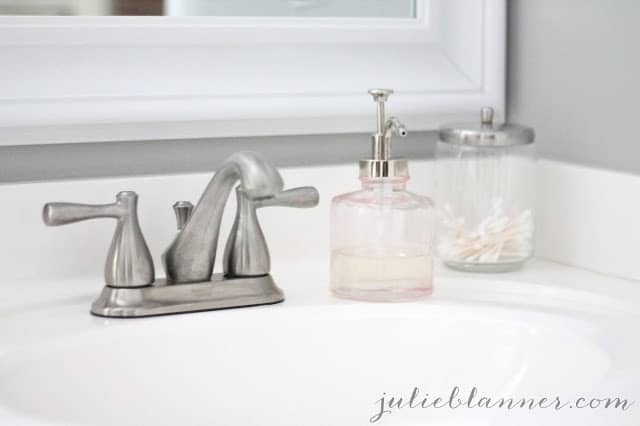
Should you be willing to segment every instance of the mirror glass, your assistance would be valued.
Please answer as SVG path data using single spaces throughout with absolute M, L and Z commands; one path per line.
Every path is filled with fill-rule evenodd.
M 416 0 L 0 0 L 0 15 L 120 16 L 219 16 L 276 17 L 339 17 L 362 18 L 415 18 Z

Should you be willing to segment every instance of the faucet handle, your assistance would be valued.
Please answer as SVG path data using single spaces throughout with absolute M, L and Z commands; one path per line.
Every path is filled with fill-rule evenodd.
M 300 187 L 282 191 L 271 197 L 256 200 L 254 202 L 257 208 L 273 206 L 281 206 L 299 208 L 307 208 L 316 206 L 319 201 L 319 194 L 316 188 L 309 186 L 304 187 Z
M 130 191 L 124 191 L 116 194 L 116 201 L 111 204 L 95 205 L 59 202 L 46 203 L 43 210 L 43 222 L 49 226 L 58 226 L 96 218 L 117 218 L 117 225 L 108 254 L 104 273 L 105 283 L 112 287 L 139 287 L 151 284 L 154 280 L 154 268 L 152 258 L 138 223 L 137 210 L 137 193 Z
M 279 192 L 273 196 L 264 198 L 250 198 L 239 186 L 236 190 L 237 204 L 236 217 L 225 248 L 224 259 L 224 271 L 226 276 L 235 277 L 260 276 L 270 274 L 270 257 L 265 238 L 257 218 L 256 210 L 261 207 L 282 206 L 301 208 L 314 207 L 319 203 L 319 195 L 317 189 L 313 187 L 301 187 Z

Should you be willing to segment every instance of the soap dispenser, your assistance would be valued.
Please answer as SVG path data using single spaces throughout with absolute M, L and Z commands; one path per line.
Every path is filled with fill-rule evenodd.
M 407 160 L 403 159 L 393 159 L 391 153 L 391 139 L 394 134 L 403 137 L 408 133 L 403 124 L 395 117 L 385 118 L 385 103 L 393 91 L 388 89 L 371 89 L 369 93 L 377 105 L 377 128 L 372 137 L 372 157 L 360 161 L 361 190 L 336 196 L 332 199 L 331 212 L 331 290 L 334 295 L 346 298 L 373 301 L 409 301 L 429 295 L 432 291 L 432 253 L 434 208 L 431 199 L 406 191 L 406 185 L 409 177 Z

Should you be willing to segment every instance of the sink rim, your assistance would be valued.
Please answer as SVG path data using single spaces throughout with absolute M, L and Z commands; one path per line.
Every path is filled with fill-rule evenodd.
M 327 315 L 346 312 L 353 316 L 362 315 L 410 317 L 414 315 L 428 317 L 425 313 L 429 309 L 443 312 L 449 309 L 469 315 L 486 312 L 512 319 L 520 312 L 526 316 L 525 324 L 545 318 L 551 325 L 563 320 L 565 325 L 576 324 L 586 333 L 592 331 L 598 333 L 619 323 L 621 317 L 640 326 L 640 315 L 635 308 L 640 302 L 640 286 L 625 280 L 619 280 L 543 261 L 537 261 L 519 273 L 492 275 L 452 273 L 447 270 L 437 272 L 433 296 L 425 300 L 409 303 L 377 303 L 337 299 L 329 295 L 326 278 L 321 272 L 317 277 L 300 282 L 300 276 L 309 276 L 309 271 L 326 271 L 326 265 L 318 263 L 276 268 L 284 272 L 276 276 L 287 297 L 284 304 L 270 306 L 152 318 L 128 319 L 104 319 L 89 315 L 90 304 L 95 296 L 93 286 L 86 283 L 97 281 L 92 278 L 73 283 L 58 283 L 50 288 L 43 285 L 43 295 L 49 297 L 58 296 L 56 302 L 31 305 L 30 309 L 16 309 L 0 313 L 0 335 L 8 336 L 0 342 L 0 364 L 9 359 L 20 351 L 29 351 L 38 346 L 45 347 L 51 342 L 61 338 L 82 339 L 86 333 L 98 336 L 105 331 L 112 333 L 130 333 L 148 327 L 155 330 L 168 326 L 177 330 L 197 324 L 203 327 L 225 327 L 229 324 L 253 327 L 262 319 L 274 316 L 292 317 L 301 314 L 308 316 L 321 312 Z M 14 425 L 49 425 L 54 424 L 41 418 L 9 412 L 0 404 L 0 419 Z M 56 289 L 66 285 L 82 291 L 82 295 L 68 290 L 61 298 L 56 293 Z M 610 352 L 619 352 L 622 348 L 611 346 Z
M 84 328 L 82 333 L 68 334 L 60 341 L 60 335 L 51 336 L 59 346 L 50 350 L 66 352 L 74 348 L 67 343 L 81 343 L 86 332 L 92 336 L 89 344 L 94 344 L 104 331 L 116 339 L 123 334 L 127 339 L 136 339 L 136 334 L 142 327 L 153 331 L 151 339 L 161 336 L 163 331 L 170 336 L 184 331 L 185 327 L 199 326 L 193 333 L 197 337 L 202 332 L 212 332 L 215 328 L 227 330 L 230 323 L 238 327 L 260 328 L 264 318 L 270 317 L 284 323 L 292 317 L 303 315 L 305 324 L 309 321 L 318 321 L 321 325 L 328 318 L 334 318 L 334 324 L 345 319 L 338 314 L 350 313 L 347 318 L 365 322 L 370 316 L 379 319 L 394 318 L 403 321 L 420 318 L 429 320 L 447 315 L 453 309 L 455 314 L 461 314 L 462 318 L 455 316 L 452 322 L 471 322 L 484 312 L 491 315 L 479 319 L 494 322 L 506 318 L 512 320 L 514 329 L 518 332 L 517 327 L 531 325 L 542 328 L 544 338 L 550 330 L 551 336 L 566 333 L 576 334 L 580 339 L 592 340 L 579 329 L 574 328 L 572 324 L 587 328 L 594 323 L 606 326 L 612 323 L 600 321 L 596 318 L 584 319 L 563 312 L 529 309 L 524 312 L 519 307 L 505 304 L 485 303 L 467 304 L 442 298 L 438 300 L 404 303 L 385 304 L 377 303 L 359 303 L 351 301 L 335 301 L 335 303 L 304 306 L 294 305 L 289 307 L 285 305 L 277 306 L 281 309 L 272 310 L 268 307 L 247 310 L 223 311 L 172 317 L 161 317 L 161 322 L 151 318 L 143 320 L 105 320 L 94 318 L 100 322 L 104 322 L 100 327 Z M 2 404 L 0 406 L 0 418 L 12 424 L 37 425 L 57 425 L 65 423 L 50 421 L 36 412 L 27 413 L 13 410 L 11 405 Z M 0 355 L 0 364 L 4 364 L 3 359 L 11 363 L 12 353 L 6 358 Z M 37 359 L 22 359 L 23 367 L 33 361 L 37 361 Z M 1 365 L 0 372 L 7 370 L 7 365 Z M 40 341 L 39 346 L 47 346 L 48 342 Z M 26 351 L 32 351 L 33 347 L 22 347 Z M 496 336 L 502 336 L 503 330 L 498 330 Z M 563 325 L 562 329 L 555 328 L 559 324 Z M 59 313 L 64 316 L 61 307 Z M 567 323 L 567 319 L 575 320 Z M 236 321 L 242 318 L 247 320 Z

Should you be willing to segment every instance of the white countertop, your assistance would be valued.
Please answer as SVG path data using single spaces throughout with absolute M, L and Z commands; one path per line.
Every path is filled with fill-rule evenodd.
M 0 223 L 6 224 L 0 255 L 3 277 L 0 288 L 0 378 L 0 423 L 28 425 L 70 424 L 114 424 L 109 417 L 94 417 L 104 407 L 83 390 L 94 380 L 104 383 L 104 399 L 121 402 L 120 376 L 135 375 L 151 394 L 158 370 L 171 370 L 174 385 L 201 386 L 205 395 L 190 395 L 180 402 L 181 412 L 193 413 L 192 400 L 209 405 L 208 393 L 243 394 L 233 370 L 211 368 L 210 360 L 239 369 L 253 362 L 253 357 L 236 366 L 238 354 L 259 354 L 287 371 L 307 371 L 307 360 L 282 358 L 285 353 L 301 353 L 323 368 L 305 379 L 294 374 L 280 377 L 288 383 L 280 393 L 268 393 L 261 408 L 278 420 L 261 424 L 284 424 L 268 398 L 298 398 L 296 387 L 311 388 L 307 404 L 323 400 L 313 389 L 335 389 L 326 379 L 341 382 L 341 387 L 362 396 L 363 410 L 344 405 L 338 418 L 364 419 L 370 408 L 370 388 L 389 381 L 404 386 L 413 383 L 416 370 L 431 380 L 477 380 L 489 387 L 520 390 L 621 392 L 640 401 L 638 357 L 640 341 L 634 337 L 640 325 L 640 284 L 636 281 L 610 276 L 538 258 L 519 271 L 496 274 L 474 274 L 449 270 L 435 260 L 433 296 L 411 303 L 368 303 L 334 298 L 329 291 L 329 207 L 331 196 L 358 187 L 353 165 L 282 170 L 287 188 L 314 184 L 321 192 L 320 206 L 307 210 L 272 208 L 260 212 L 260 220 L 271 252 L 273 277 L 287 298 L 283 304 L 140 319 L 107 319 L 89 315 L 90 306 L 103 287 L 102 270 L 115 223 L 108 219 L 54 228 L 44 226 L 39 212 L 46 201 L 106 203 L 120 190 L 136 190 L 140 195 L 140 223 L 155 262 L 157 277 L 163 277 L 160 256 L 176 233 L 171 205 L 176 200 L 196 200 L 212 174 L 105 179 L 0 186 L 0 197 L 13 201 L 11 208 L 0 211 Z M 595 207 L 601 200 L 591 195 L 609 191 L 614 184 L 600 179 L 595 191 L 582 187 L 583 172 L 547 165 L 576 184 L 565 187 L 566 193 L 545 192 L 539 229 L 539 253 L 631 277 L 637 276 L 636 251 L 626 250 L 620 261 L 611 244 L 634 232 L 624 227 L 626 216 L 604 222 Z M 432 189 L 431 162 L 412 162 L 413 191 L 429 194 Z M 406 367 L 370 378 L 364 363 L 374 349 L 380 362 L 402 358 Z M 637 417 L 622 415 L 619 421 L 582 420 L 578 423 L 553 416 L 536 424 L 637 425 Z M 167 425 L 169 413 L 152 404 L 141 408 L 132 403 L 121 413 L 126 419 L 143 418 L 153 409 Z M 557 216 L 558 208 L 566 209 L 572 199 L 567 194 L 580 194 L 588 207 L 572 206 L 590 215 Z M 217 406 L 223 424 L 245 424 L 243 414 L 226 408 L 234 399 Z M 377 327 L 385 327 L 393 343 L 372 349 L 361 341 L 376 340 Z M 218 251 L 220 258 L 234 209 L 226 209 Z M 309 423 L 309 413 L 301 408 L 286 419 L 292 424 Z M 487 368 L 460 370 L 460 363 L 475 362 L 480 355 Z M 513 423 L 480 422 L 475 411 L 462 424 L 500 425 Z M 342 344 L 346 348 L 343 358 L 323 360 Z M 60 366 L 84 373 L 70 381 Z M 339 424 L 330 416 L 315 419 L 316 424 Z M 611 208 L 629 215 L 633 210 L 611 202 Z M 254 385 L 261 386 L 262 369 L 256 368 Z M 635 247 L 632 234 L 620 247 Z M 440 367 L 435 369 L 422 366 L 426 358 Z M 154 393 L 163 408 L 167 395 Z M 220 341 L 234 350 L 219 352 Z M 128 364 L 128 354 L 139 358 L 135 365 Z M 360 333 L 363 339 L 352 344 L 350 337 Z M 630 190 L 614 192 L 625 200 Z M 201 419 L 209 419 L 207 410 L 198 412 Z M 192 360 L 194 367 L 182 364 L 182 359 Z M 208 375 L 206 381 L 193 380 L 202 374 Z M 122 359 L 121 349 L 133 348 Z M 66 392 L 50 400 L 60 388 Z M 188 369 L 187 380 L 178 374 Z M 344 361 L 343 371 L 334 367 Z M 157 420 L 138 423 L 156 425 Z
M 627 314 L 640 316 L 640 286 L 637 282 L 608 276 L 540 259 L 534 259 L 519 271 L 494 274 L 458 272 L 448 269 L 435 260 L 434 294 L 419 303 L 424 303 L 430 300 L 444 300 L 477 303 L 498 303 L 519 306 L 525 305 L 552 309 L 555 303 L 564 309 L 579 311 L 600 307 L 611 313 Z M 0 303 L 0 323 L 17 316 L 24 319 L 50 310 L 61 311 L 68 310 L 68 314 L 76 317 L 84 323 L 94 325 L 107 320 L 96 318 L 88 323 L 90 303 L 98 296 L 103 284 L 101 275 L 57 281 L 39 280 L 16 281 L 3 283 L 4 296 Z M 277 263 L 273 266 L 272 274 L 285 293 L 286 299 L 282 307 L 318 306 L 369 303 L 339 299 L 330 294 L 328 263 L 305 260 L 297 263 Z M 281 305 L 273 305 L 258 309 L 273 309 Z M 116 321 L 140 321 L 139 319 Z M 225 315 L 221 311 L 215 315 Z

